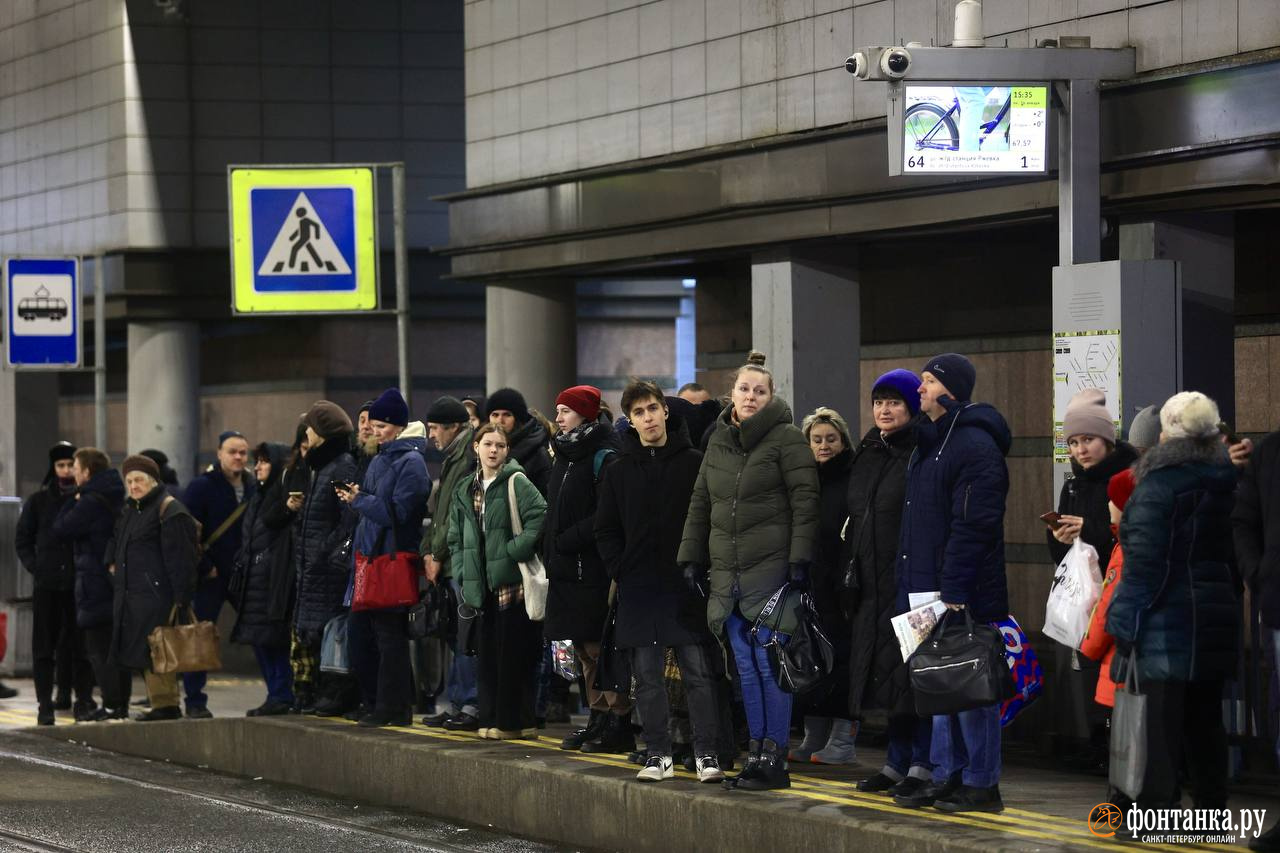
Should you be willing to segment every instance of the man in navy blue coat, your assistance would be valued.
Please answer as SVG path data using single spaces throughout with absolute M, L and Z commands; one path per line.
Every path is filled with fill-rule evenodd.
M 948 610 L 959 611 L 967 608 L 975 622 L 994 622 L 1008 616 L 1008 596 L 1005 572 L 1003 523 L 1010 480 L 1005 459 L 1011 444 L 1010 428 L 999 412 L 989 405 L 969 402 L 976 380 L 976 369 L 966 357 L 948 352 L 931 359 L 922 371 L 920 412 L 928 417 L 917 428 L 917 446 L 909 466 L 898 560 L 899 610 L 906 613 L 909 593 L 939 593 Z M 934 717 L 931 757 L 936 769 L 933 783 L 894 801 L 906 807 L 932 806 L 947 812 L 977 811 L 998 812 L 1003 809 L 998 784 L 1001 767 L 1001 724 L 998 704 L 956 714 Z
M 217 452 L 217 464 L 210 470 L 192 480 L 183 495 L 182 502 L 202 526 L 201 541 L 206 551 L 198 567 L 199 579 L 192 607 L 198 620 L 216 622 L 227 597 L 227 586 L 241 542 L 243 508 L 252 496 L 256 486 L 253 476 L 246 470 L 249 452 L 249 442 L 238 432 L 230 430 L 220 434 Z M 191 718 L 207 718 L 212 716 L 204 690 L 207 680 L 207 672 L 193 672 L 183 675 L 187 716 Z

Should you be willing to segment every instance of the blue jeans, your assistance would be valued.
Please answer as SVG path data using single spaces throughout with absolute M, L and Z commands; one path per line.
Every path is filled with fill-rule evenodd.
M 785 751 L 789 738 L 789 730 L 792 711 L 792 696 L 778 687 L 767 650 L 763 645 L 773 634 L 766 626 L 758 631 L 759 644 L 754 643 L 751 636 L 752 622 L 745 619 L 735 609 L 729 616 L 725 624 L 737 666 L 750 737 L 755 740 L 770 739 Z M 779 641 L 785 643 L 787 636 L 779 633 Z
M 930 759 L 933 725 L 933 718 L 922 718 L 911 715 L 896 715 L 889 718 L 886 765 L 900 775 L 905 777 L 912 769 L 919 768 L 932 772 L 933 765 Z M 924 776 L 926 780 L 932 776 Z
M 218 617 L 227 598 L 227 591 L 229 580 L 229 571 L 219 570 L 217 578 L 200 578 L 192 603 L 192 607 L 198 620 L 217 623 Z M 204 691 L 207 681 L 207 672 L 199 671 L 183 674 L 183 680 L 187 708 L 207 708 L 208 698 Z
M 476 657 L 463 654 L 455 639 L 452 648 L 452 658 L 447 676 L 446 689 L 447 697 L 454 713 L 463 713 L 478 717 L 478 692 L 476 666 Z M 451 577 L 450 582 L 458 601 L 462 601 L 462 590 L 459 582 Z
M 934 780 L 943 783 L 957 772 L 962 774 L 961 781 L 965 786 L 987 788 L 998 784 L 1001 770 L 1001 729 L 999 705 L 992 705 L 957 714 L 933 717 L 932 732 L 931 758 L 935 765 Z
M 294 695 L 292 689 L 292 671 L 288 646 L 280 647 L 255 644 L 252 646 L 268 691 L 267 701 L 288 704 L 294 703 Z

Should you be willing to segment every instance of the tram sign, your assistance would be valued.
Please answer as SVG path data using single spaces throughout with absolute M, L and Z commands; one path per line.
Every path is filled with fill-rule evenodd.
M 916 83 L 903 83 L 896 112 L 900 118 L 891 117 L 890 126 L 901 131 L 901 174 L 936 173 L 953 174 L 1044 174 L 1047 168 L 1048 110 L 1048 86 L 1044 83 L 1023 85 Z
M 8 367 L 27 369 L 63 369 L 80 367 L 82 353 L 80 331 L 79 264 L 76 258 L 10 258 L 5 260 L 3 277 L 4 287 L 5 362 Z

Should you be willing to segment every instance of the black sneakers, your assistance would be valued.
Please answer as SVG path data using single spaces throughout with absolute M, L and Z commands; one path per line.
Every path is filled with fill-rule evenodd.
M 933 805 L 939 810 L 952 813 L 976 811 L 994 813 L 1002 812 L 1004 808 L 998 785 L 982 788 L 963 785 L 948 796 L 938 796 Z
M 256 717 L 259 716 L 265 716 L 284 715 L 289 713 L 291 706 L 287 703 L 268 700 L 259 706 L 246 712 L 246 716 Z
M 962 787 L 959 772 L 943 783 L 930 782 L 922 785 L 912 792 L 894 795 L 894 801 L 897 805 L 908 808 L 920 808 L 934 805 L 937 800 L 948 798 Z
M 171 720 L 176 720 L 181 719 L 182 715 L 181 709 L 177 705 L 164 707 L 154 708 L 139 715 L 136 719 L 143 722 Z
M 212 712 L 205 706 L 195 706 L 197 707 L 188 706 L 186 710 L 186 717 L 189 719 L 209 719 L 213 718 Z
M 412 711 L 407 711 L 399 714 L 375 711 L 361 718 L 357 724 L 361 727 L 407 727 L 412 725 Z
M 856 790 L 863 792 L 877 793 L 886 792 L 897 785 L 899 783 L 882 772 L 879 772 L 868 778 L 858 781 L 855 785 Z
M 452 716 L 443 723 L 443 728 L 452 731 L 469 731 L 474 732 L 480 729 L 478 718 L 470 714 L 464 712 L 460 712 Z
M 0 682 L 0 700 L 15 698 L 20 693 L 17 689 L 10 687 L 2 682 Z

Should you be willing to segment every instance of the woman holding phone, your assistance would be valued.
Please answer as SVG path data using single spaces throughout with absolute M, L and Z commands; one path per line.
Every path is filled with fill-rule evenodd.
M 486 739 L 537 739 L 534 709 L 535 670 L 542 656 L 541 626 L 527 618 L 519 563 L 535 556 L 547 504 L 518 462 L 510 459 L 507 434 L 493 422 L 476 429 L 472 445 L 479 463 L 474 475 L 460 482 L 449 503 L 448 544 L 455 572 L 460 575 L 463 604 L 478 612 L 479 628 L 477 655 L 479 735 Z M 513 531 L 510 497 L 513 493 L 522 531 L 518 536 Z

